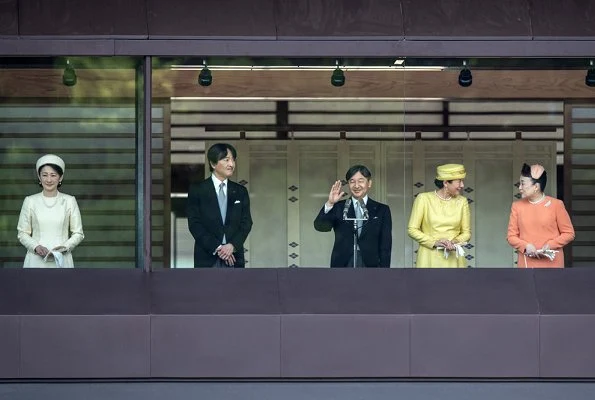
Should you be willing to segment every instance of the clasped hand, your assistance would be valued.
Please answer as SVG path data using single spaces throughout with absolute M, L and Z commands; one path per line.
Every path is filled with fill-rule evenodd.
M 228 266 L 233 266 L 235 263 L 235 256 L 233 255 L 234 249 L 235 251 L 234 247 L 231 243 L 227 243 L 229 244 L 222 245 L 218 248 L 217 252 L 217 256 L 223 260 Z
M 55 251 L 63 253 L 67 251 L 66 247 L 64 246 L 58 246 L 54 248 L 51 250 L 47 249 L 46 247 L 42 245 L 38 245 L 34 250 L 35 254 L 36 254 L 42 257 L 46 257 L 50 252 L 54 252 Z
M 441 247 L 442 247 L 449 251 L 452 251 L 456 249 L 455 244 L 451 240 L 445 239 L 439 239 L 434 245 L 436 248 Z
M 540 251 L 536 249 L 535 245 L 534 245 L 530 243 L 526 245 L 525 253 L 528 257 L 535 258 L 541 258 L 546 256 L 542 253 L 550 249 L 548 245 L 546 243 Z

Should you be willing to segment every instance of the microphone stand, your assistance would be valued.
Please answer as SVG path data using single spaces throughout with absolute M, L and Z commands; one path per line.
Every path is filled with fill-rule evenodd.
M 358 221 L 368 221 L 368 215 L 367 211 L 362 210 L 363 218 L 352 217 L 354 218 L 347 217 L 347 213 L 344 211 L 343 220 L 346 221 L 353 221 L 353 262 L 354 268 L 357 268 L 357 255 L 358 233 L 358 229 L 357 225 Z M 355 210 L 355 203 L 354 205 L 354 212 Z M 350 206 L 347 205 L 346 209 Z M 362 224 L 362 230 L 363 228 L 363 222 Z

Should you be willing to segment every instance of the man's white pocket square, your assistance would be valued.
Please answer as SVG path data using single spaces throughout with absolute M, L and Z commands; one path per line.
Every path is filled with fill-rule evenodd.
M 237 200 L 233 203 L 235 204 L 239 204 L 240 202 L 240 200 Z

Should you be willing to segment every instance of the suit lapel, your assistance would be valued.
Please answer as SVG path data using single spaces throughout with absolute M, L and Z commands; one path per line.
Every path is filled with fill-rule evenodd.
M 348 210 L 348 217 L 351 218 L 355 218 L 355 203 L 352 201 Z M 354 222 L 352 221 L 348 221 L 352 224 Z
M 227 195 L 227 210 L 225 224 L 229 223 L 230 216 L 233 205 L 237 196 L 237 191 L 232 183 L 228 178 Z
M 207 188 L 206 193 L 207 199 L 209 203 L 209 208 L 210 208 L 214 205 L 216 205 L 218 210 L 218 195 L 212 180 L 210 177 L 206 183 Z
M 369 228 L 368 224 L 372 221 L 375 216 L 376 216 L 378 203 L 374 201 L 368 197 L 368 201 L 366 205 L 366 207 L 368 211 L 368 220 L 364 222 L 363 226 L 362 227 L 362 231 L 360 237 L 362 237 L 365 235 Z

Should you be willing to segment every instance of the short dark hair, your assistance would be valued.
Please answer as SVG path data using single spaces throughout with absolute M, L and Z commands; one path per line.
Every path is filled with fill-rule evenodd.
M 348 181 L 358 172 L 362 174 L 365 178 L 370 179 L 371 179 L 372 175 L 369 169 L 366 167 L 362 165 L 354 165 L 348 170 L 345 176 L 347 181 Z
M 42 167 L 48 166 L 55 170 L 61 178 L 62 175 L 63 177 L 63 171 L 61 167 L 55 164 L 51 163 L 48 163 L 41 165 L 38 170 L 38 175 L 40 175 Z
M 207 153 L 207 157 L 209 166 L 209 170 L 212 172 L 214 169 L 212 165 L 216 164 L 227 156 L 228 150 L 230 151 L 235 161 L 236 157 L 237 159 L 237 154 L 236 150 L 232 145 L 225 143 L 217 143 L 212 145 L 209 149 Z
M 444 182 L 452 183 L 454 181 L 452 180 L 441 180 L 435 179 L 434 181 L 435 185 L 438 189 L 442 189 L 444 185 Z
M 540 190 L 543 192 L 545 189 L 547 182 L 547 174 L 545 170 L 543 172 L 540 178 L 536 179 L 532 178 L 531 173 L 531 168 L 528 164 L 524 163 L 522 167 L 521 174 L 521 176 L 525 177 L 530 178 L 533 184 L 538 183 L 539 183 L 540 187 Z

